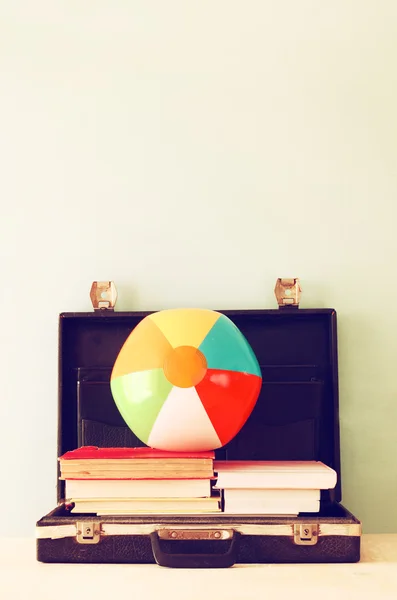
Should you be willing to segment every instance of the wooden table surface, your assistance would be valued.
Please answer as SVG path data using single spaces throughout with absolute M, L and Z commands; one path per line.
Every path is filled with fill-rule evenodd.
M 168 569 L 153 565 L 93 565 L 41 564 L 35 560 L 35 539 L 2 538 L 0 545 L 0 600 L 64 600 L 76 600 L 82 598 L 89 600 L 180 600 L 234 600 L 238 599 L 279 600 L 287 599 L 348 600 L 397 600 L 397 534 L 374 535 L 362 535 L 362 561 L 356 564 L 298 565 L 238 565 L 229 569 L 187 570 Z

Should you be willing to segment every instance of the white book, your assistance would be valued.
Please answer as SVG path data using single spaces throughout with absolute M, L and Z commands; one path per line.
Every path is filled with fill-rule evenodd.
M 274 515 L 289 514 L 296 515 L 300 513 L 319 513 L 321 492 L 318 490 L 305 489 L 301 490 L 275 489 L 224 489 L 224 498 L 225 512 L 237 514 L 259 514 Z
M 277 503 L 273 504 L 267 503 L 262 504 L 258 503 L 251 504 L 245 503 L 230 503 L 225 500 L 224 510 L 224 514 L 247 515 L 276 516 L 285 516 L 287 515 L 296 516 L 301 513 L 318 513 L 320 509 L 320 502 L 317 501 L 300 505 L 290 504 L 281 504 Z
M 316 502 L 320 501 L 321 491 L 313 489 L 244 489 L 238 489 L 228 488 L 224 490 L 224 496 L 228 501 L 253 503 L 257 502 L 264 503 L 266 502 L 271 504 L 282 503 L 294 504 Z
M 67 500 L 88 498 L 146 498 L 151 497 L 162 498 L 207 497 L 211 495 L 211 483 L 209 479 L 198 479 L 196 480 L 66 480 L 65 485 L 65 497 Z
M 209 512 L 220 512 L 219 497 L 209 497 L 205 498 L 145 498 L 105 499 L 75 499 L 71 513 L 95 513 L 99 515 L 112 514 L 140 514 L 144 513 L 148 514 L 165 513 L 177 514 L 180 512 L 186 513 Z
M 335 470 L 318 461 L 214 461 L 214 471 L 217 478 L 216 489 L 232 488 L 239 489 L 313 489 L 317 490 L 334 488 L 337 482 L 337 474 Z

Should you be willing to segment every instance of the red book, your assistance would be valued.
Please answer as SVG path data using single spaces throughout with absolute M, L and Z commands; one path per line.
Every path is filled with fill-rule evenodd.
M 216 457 L 214 451 L 196 452 L 176 452 L 157 450 L 149 447 L 125 448 L 101 448 L 93 446 L 84 446 L 68 452 L 67 452 L 60 457 L 59 460 L 93 460 L 98 459 L 107 460 L 138 459 L 207 459 L 212 460 Z

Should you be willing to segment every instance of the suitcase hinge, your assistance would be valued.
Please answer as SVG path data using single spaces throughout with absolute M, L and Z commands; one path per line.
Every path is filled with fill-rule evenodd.
M 319 528 L 318 524 L 295 524 L 294 529 L 294 543 L 298 545 L 314 545 L 318 542 Z
M 90 296 L 94 311 L 114 311 L 115 306 L 117 299 L 117 291 L 115 285 L 113 281 L 93 281 L 91 289 Z
M 299 278 L 278 278 L 276 283 L 275 290 L 274 289 L 279 308 L 286 307 L 299 308 L 301 293 L 302 291 Z
M 78 521 L 76 524 L 76 538 L 78 543 L 83 544 L 95 544 L 100 541 L 101 533 L 101 525 L 99 521 Z

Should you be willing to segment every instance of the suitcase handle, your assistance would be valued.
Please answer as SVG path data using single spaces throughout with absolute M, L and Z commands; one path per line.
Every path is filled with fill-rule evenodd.
M 161 547 L 160 539 L 157 531 L 153 531 L 150 535 L 153 553 L 156 563 L 161 566 L 173 568 L 227 568 L 232 566 L 236 563 L 237 548 L 237 544 L 239 533 L 234 530 L 231 536 L 231 542 L 226 552 L 218 553 L 177 553 L 165 552 Z M 195 543 L 192 539 L 191 543 Z

